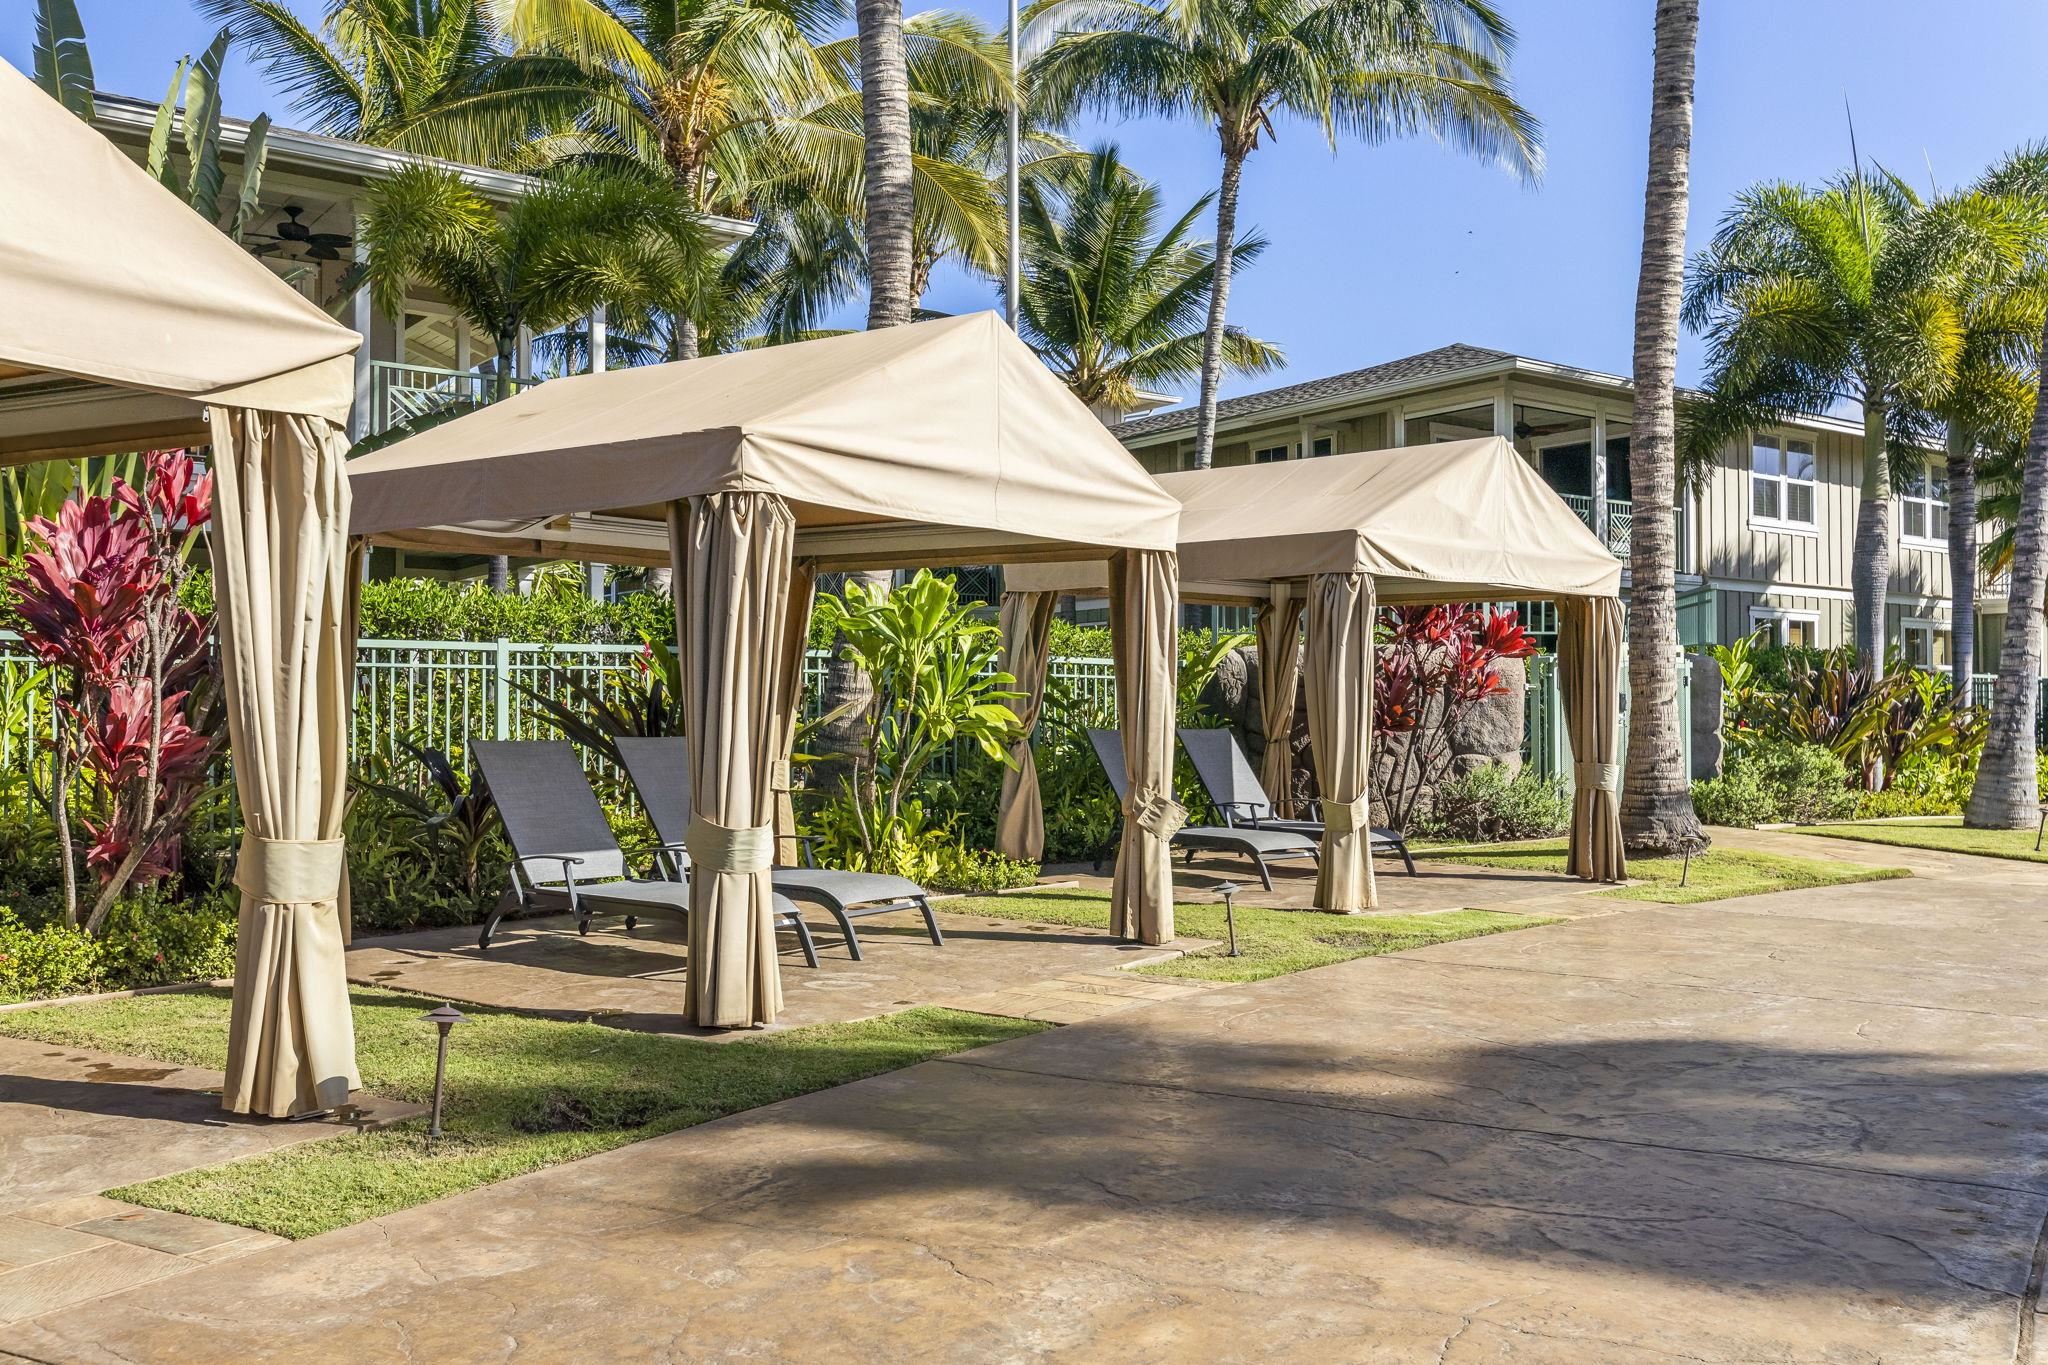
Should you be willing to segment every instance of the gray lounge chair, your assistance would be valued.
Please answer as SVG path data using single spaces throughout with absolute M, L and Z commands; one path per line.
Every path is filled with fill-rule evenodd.
M 1240 854 L 1250 858 L 1265 889 L 1274 889 L 1268 863 L 1306 858 L 1312 863 L 1319 859 L 1319 842 L 1299 834 L 1284 831 L 1224 826 L 1186 826 L 1173 836 L 1171 844 L 1184 850 L 1190 862 L 1198 850 Z M 1120 806 L 1128 799 L 1128 772 L 1123 742 L 1118 731 L 1091 729 L 1087 732 L 1098 761 L 1110 782 Z
M 945 946 L 925 888 L 901 876 L 808 867 L 776 867 L 772 873 L 776 893 L 792 901 L 817 905 L 832 915 L 842 929 L 852 960 L 864 960 L 852 920 L 907 909 L 920 910 L 933 944 Z M 691 809 L 691 779 L 686 741 L 678 737 L 619 737 L 613 742 L 655 830 L 670 874 L 680 879 L 686 872 L 689 860 L 684 842 Z
M 1233 731 L 1227 728 L 1179 728 L 1178 735 L 1191 760 L 1201 786 L 1228 826 L 1292 832 L 1320 840 L 1324 831 L 1323 821 L 1281 818 L 1276 814 Z M 1410 876 L 1419 874 L 1403 837 L 1388 827 L 1371 827 L 1370 841 L 1373 852 L 1399 855 Z
M 576 916 L 579 933 L 586 933 L 595 914 L 624 914 L 629 932 L 642 914 L 657 913 L 688 919 L 688 885 L 672 879 L 629 879 L 626 860 L 571 745 L 563 741 L 487 741 L 468 746 L 491 792 L 515 856 L 509 872 L 511 887 L 482 926 L 478 948 L 487 950 L 498 923 L 513 911 L 568 911 Z M 793 932 L 809 967 L 819 966 L 814 943 L 795 905 L 778 894 L 774 900 L 776 924 Z

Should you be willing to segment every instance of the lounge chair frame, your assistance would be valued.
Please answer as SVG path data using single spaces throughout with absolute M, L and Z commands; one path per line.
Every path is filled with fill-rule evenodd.
M 497 925 L 514 912 L 568 912 L 576 916 L 578 934 L 587 934 L 594 915 L 622 914 L 629 933 L 643 914 L 658 913 L 688 921 L 688 886 L 672 879 L 631 879 L 624 852 L 613 834 L 572 746 L 564 741 L 475 741 L 468 747 L 492 794 L 515 856 L 508 870 L 510 887 L 480 928 L 478 949 L 488 950 Z M 819 966 L 814 941 L 794 905 L 777 895 L 774 922 L 793 933 L 809 967 Z
M 1269 863 L 1305 858 L 1312 863 L 1319 861 L 1319 843 L 1291 831 L 1225 826 L 1187 826 L 1176 833 L 1169 843 L 1183 850 L 1190 864 L 1197 852 L 1209 851 L 1239 854 L 1251 860 L 1264 888 L 1269 891 L 1274 888 Z M 1113 730 L 1089 729 L 1087 734 L 1097 760 L 1109 780 L 1120 807 L 1128 798 L 1128 776 L 1121 734 Z M 1114 847 L 1122 831 L 1122 819 L 1119 813 L 1108 847 Z
M 926 889 L 902 877 L 814 867 L 809 842 L 804 843 L 805 867 L 777 866 L 772 874 L 775 891 L 795 903 L 816 905 L 832 915 L 843 934 L 852 961 L 865 961 L 853 920 L 908 909 L 920 910 L 932 944 L 943 947 L 945 942 Z M 661 844 L 657 855 L 665 874 L 679 881 L 686 877 L 689 863 L 685 839 L 691 809 L 691 778 L 686 740 L 680 737 L 619 737 L 613 742 Z
M 1230 728 L 1180 727 L 1177 732 L 1203 790 L 1227 826 L 1286 831 L 1321 840 L 1326 826 L 1320 819 L 1290 819 L 1277 815 L 1235 734 Z M 1369 831 L 1372 851 L 1392 853 L 1400 857 L 1409 876 L 1420 875 L 1404 837 L 1391 828 L 1375 826 Z

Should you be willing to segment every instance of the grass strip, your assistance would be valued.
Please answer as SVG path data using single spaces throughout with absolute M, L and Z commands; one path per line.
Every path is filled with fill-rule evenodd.
M 2033 827 L 2022 830 L 1964 829 L 1958 816 L 1908 822 L 1850 823 L 1801 827 L 1797 833 L 1881 844 L 2048 864 L 2048 848 L 2036 851 L 2037 830 Z
M 1235 915 L 1240 956 L 1233 959 L 1222 946 L 1133 970 L 1135 974 L 1175 978 L 1238 982 L 1254 981 L 1339 962 L 1554 922 L 1549 919 L 1467 909 L 1426 915 L 1376 915 L 1346 916 L 1238 905 Z M 1107 894 L 1090 891 L 1059 891 L 968 899 L 947 903 L 949 912 L 1064 926 L 1107 928 L 1111 919 Z M 1179 936 L 1223 941 L 1227 934 L 1222 904 L 1205 902 L 1177 904 L 1174 917 Z
M 1627 870 L 1634 884 L 1592 894 L 1606 898 L 1676 905 L 1700 903 L 1750 895 L 1911 876 L 1909 869 L 1873 866 L 1836 859 L 1802 857 L 1748 850 L 1716 848 L 1692 857 L 1688 874 L 1680 857 L 1631 858 Z M 1565 872 L 1566 852 L 1563 838 L 1520 843 L 1417 851 L 1417 860 L 1560 874 Z
M 109 1191 L 112 1198 L 301 1238 L 790 1097 L 1042 1030 L 1045 1024 L 931 1008 L 914 1009 L 876 1019 L 775 1032 L 719 1044 L 468 1007 L 451 1040 L 442 1140 L 426 1154 L 423 1119 L 373 1133 L 349 1134 Z M 218 989 L 184 992 L 0 1015 L 0 1034 L 218 1070 L 225 1064 L 230 995 Z M 425 1102 L 432 1093 L 435 1030 L 417 1018 L 440 1001 L 386 989 L 352 991 L 359 1064 L 365 1088 L 383 1096 Z

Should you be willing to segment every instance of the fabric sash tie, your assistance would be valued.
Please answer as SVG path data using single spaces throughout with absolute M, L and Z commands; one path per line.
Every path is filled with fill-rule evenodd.
M 272 840 L 245 833 L 237 859 L 235 881 L 237 887 L 259 901 L 282 905 L 323 903 L 338 900 L 345 864 L 344 840 Z
M 776 840 L 774 825 L 727 827 L 694 815 L 686 831 L 686 843 L 693 869 L 716 874 L 748 874 L 766 872 L 773 867 Z
M 1339 801 L 1324 799 L 1319 804 L 1326 831 L 1336 837 L 1347 836 L 1366 826 L 1369 820 L 1369 796 L 1363 794 L 1350 801 Z
M 1188 810 L 1157 786 L 1148 786 L 1133 793 L 1123 810 L 1126 821 L 1161 839 L 1169 839 L 1187 824 Z
M 1583 762 L 1574 764 L 1574 784 L 1581 789 L 1599 789 L 1611 792 L 1618 791 L 1621 768 L 1619 764 Z

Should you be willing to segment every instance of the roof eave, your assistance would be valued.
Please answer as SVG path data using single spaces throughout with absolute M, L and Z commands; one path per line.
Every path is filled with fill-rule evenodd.
M 1456 370 L 1365 385 L 1339 396 L 1305 400 L 1265 409 L 1238 418 L 1219 420 L 1218 430 L 1252 428 L 1290 418 L 1299 418 L 1337 407 L 1401 397 L 1408 393 L 1446 387 L 1505 374 L 1515 374 L 1580 383 L 1630 394 L 1634 385 L 1628 377 L 1524 357 L 1509 356 Z M 1186 423 L 1126 436 L 1112 429 L 1129 447 L 1147 446 L 1184 440 L 1195 429 L 1194 412 L 1190 409 Z M 1793 424 L 1861 436 L 1863 424 L 1824 414 L 1805 414 L 1793 419 Z
M 273 126 L 266 135 L 267 156 L 273 164 L 335 181 L 340 185 L 366 186 L 386 179 L 405 167 L 426 164 L 454 172 L 495 203 L 508 204 L 533 189 L 540 181 L 524 173 L 484 168 L 303 131 Z M 154 125 L 157 106 L 126 96 L 96 93 L 94 125 L 116 143 L 146 145 Z M 710 214 L 704 221 L 717 246 L 729 245 L 753 234 L 754 223 Z M 238 161 L 247 139 L 248 120 L 225 118 L 221 119 L 222 150 Z

